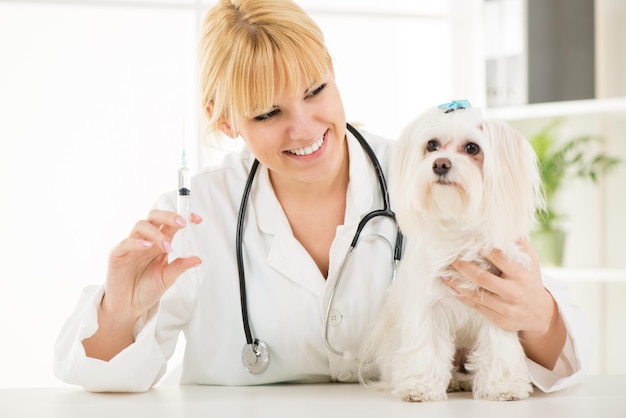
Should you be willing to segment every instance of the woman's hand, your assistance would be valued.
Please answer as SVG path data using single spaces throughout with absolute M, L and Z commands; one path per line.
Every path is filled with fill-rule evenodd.
M 566 330 L 556 304 L 551 295 L 543 286 L 537 254 L 527 239 L 523 239 L 518 243 L 532 260 L 529 269 L 514 261 L 507 259 L 501 251 L 495 249 L 486 255 L 486 259 L 492 263 L 503 273 L 499 277 L 481 268 L 476 264 L 457 260 L 451 265 L 465 278 L 480 287 L 476 290 L 462 288 L 457 280 L 443 279 L 459 296 L 462 301 L 482 314 L 488 319 L 505 330 L 518 332 L 527 356 L 534 361 L 549 369 L 554 367 L 565 343 Z
M 201 263 L 199 257 L 177 258 L 168 264 L 168 255 L 172 251 L 171 244 L 174 234 L 182 228 L 186 227 L 184 219 L 172 211 L 152 210 L 146 220 L 142 220 L 137 223 L 128 238 L 119 243 L 112 251 L 109 258 L 109 268 L 105 284 L 105 294 L 102 304 L 110 311 L 126 315 L 131 319 L 135 321 L 157 303 L 165 292 L 184 271 Z M 201 222 L 201 218 L 194 214 L 191 221 L 197 223 Z
M 165 292 L 184 271 L 201 263 L 199 257 L 178 258 L 168 263 L 168 255 L 172 251 L 171 243 L 175 233 L 186 226 L 184 219 L 172 211 L 152 210 L 146 220 L 138 221 L 128 237 L 118 244 L 110 254 L 108 272 L 104 288 L 104 296 L 99 307 L 98 318 L 99 327 L 96 334 L 82 341 L 88 356 L 106 360 L 110 359 L 133 342 L 133 329 L 138 319 L 157 303 Z M 200 223 L 202 218 L 192 213 L 192 223 Z

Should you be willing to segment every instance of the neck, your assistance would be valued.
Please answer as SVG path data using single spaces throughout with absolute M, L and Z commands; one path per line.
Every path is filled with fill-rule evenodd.
M 349 179 L 349 166 L 347 148 L 344 146 L 344 156 L 334 173 L 316 181 L 300 181 L 296 179 L 283 177 L 270 171 L 270 178 L 276 196 L 282 208 L 291 227 L 294 236 L 310 255 L 317 265 L 323 277 L 327 277 L 329 266 L 329 254 L 335 235 L 337 226 L 344 223 L 346 203 L 346 195 Z

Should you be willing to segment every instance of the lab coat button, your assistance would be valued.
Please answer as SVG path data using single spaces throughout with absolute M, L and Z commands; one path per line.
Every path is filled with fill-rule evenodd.
M 342 382 L 344 382 L 349 380 L 352 378 L 353 374 L 351 371 L 342 371 L 338 376 L 338 380 Z
M 339 312 L 335 310 L 334 310 L 329 313 L 328 324 L 331 326 L 336 326 L 341 322 L 342 318 L 342 314 Z

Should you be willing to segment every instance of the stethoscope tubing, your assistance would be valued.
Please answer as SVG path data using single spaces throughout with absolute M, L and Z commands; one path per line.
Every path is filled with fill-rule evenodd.
M 238 216 L 236 234 L 236 251 L 240 293 L 240 300 L 244 331 L 247 344 L 250 345 L 254 343 L 251 331 L 247 307 L 247 296 L 245 278 L 245 273 L 243 259 L 243 225 L 247 208 L 247 204 L 252 184 L 252 180 L 254 177 L 259 165 L 259 161 L 255 159 L 252 166 L 245 186 L 240 205 Z
M 242 197 L 237 220 L 236 239 L 236 253 L 240 292 L 240 297 L 242 320 L 246 341 L 243 354 L 244 366 L 250 373 L 261 373 L 266 370 L 269 363 L 269 350 L 266 344 L 261 340 L 254 338 L 251 331 L 247 302 L 247 296 L 245 280 L 245 267 L 243 261 L 243 226 L 252 184 L 260 162 L 256 158 L 251 166 Z M 324 323 L 325 331 L 324 338 L 326 346 L 333 354 L 345 356 L 349 353 L 343 353 L 333 348 L 328 339 L 328 320 L 337 288 L 351 254 L 358 242 L 362 231 L 368 222 L 374 218 L 380 216 L 390 218 L 396 225 L 397 229 L 396 242 L 393 251 L 394 274 L 402 255 L 403 241 L 403 235 L 397 226 L 395 214 L 391 209 L 388 187 L 382 168 L 374 152 L 362 135 L 348 123 L 347 128 L 356 138 L 367 155 L 375 171 L 383 201 L 383 209 L 374 210 L 363 216 L 358 225 L 354 236 L 338 272 L 338 276 L 329 297 L 329 302 L 326 310 Z M 259 362 L 263 362 L 262 366 Z

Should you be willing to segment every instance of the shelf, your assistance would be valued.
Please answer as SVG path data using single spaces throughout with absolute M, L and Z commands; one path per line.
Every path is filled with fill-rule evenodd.
M 546 275 L 565 282 L 592 283 L 626 283 L 626 270 L 622 269 L 617 269 L 567 268 L 543 268 L 542 270 Z
M 485 115 L 490 118 L 505 120 L 520 120 L 561 117 L 588 115 L 604 115 L 612 113 L 623 113 L 626 117 L 626 98 L 612 98 L 610 99 L 597 99 L 542 103 L 520 106 L 516 106 L 497 108 L 489 108 L 485 109 Z

